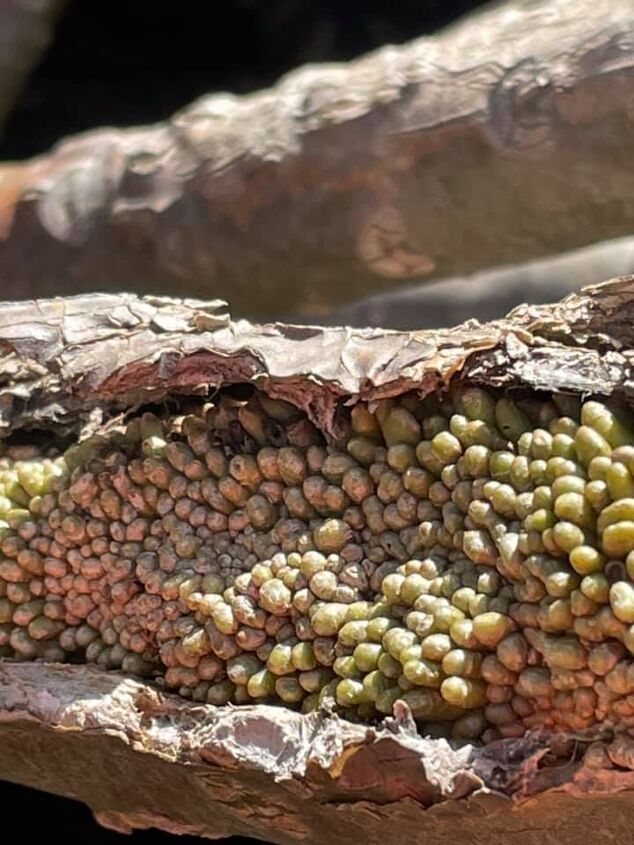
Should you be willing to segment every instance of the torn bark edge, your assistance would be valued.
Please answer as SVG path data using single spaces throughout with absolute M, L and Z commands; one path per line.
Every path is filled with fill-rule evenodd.
M 179 396 L 209 396 L 222 386 L 247 383 L 299 406 L 324 433 L 337 437 L 339 409 L 360 399 L 373 401 L 416 389 L 422 396 L 445 387 L 456 377 L 491 386 L 618 396 L 627 402 L 632 391 L 631 357 L 634 346 L 634 276 L 624 276 L 589 287 L 553 305 L 518 307 L 502 320 L 481 324 L 472 319 L 453 329 L 402 332 L 379 329 L 359 329 L 231 322 L 221 301 L 184 300 L 128 294 L 98 294 L 22 302 L 0 302 L 0 438 L 28 428 L 76 435 L 94 416 L 107 418 L 145 403 L 160 403 Z
M 400 842 L 412 842 L 439 843 L 455 837 L 458 822 L 465 842 L 486 833 L 488 842 L 520 843 L 530 825 L 566 843 L 581 835 L 589 814 L 611 807 L 602 829 L 616 833 L 633 821 L 634 772 L 626 770 L 623 748 L 632 742 L 625 737 L 605 737 L 590 747 L 604 750 L 600 766 L 596 752 L 587 764 L 582 757 L 590 742 L 568 737 L 528 734 L 521 739 L 496 742 L 483 749 L 468 745 L 453 748 L 446 740 L 419 737 L 406 708 L 377 728 L 348 723 L 326 710 L 307 715 L 265 705 L 219 708 L 188 703 L 123 675 L 85 666 L 4 663 L 0 664 L 0 777 L 84 801 L 102 824 L 123 832 L 153 826 L 175 833 L 188 833 L 213 838 L 236 834 L 268 839 L 278 843 L 309 842 L 343 845 L 362 836 L 369 844 L 383 842 L 397 830 Z
M 121 829 L 152 826 L 213 837 L 238 833 L 286 843 L 299 841 L 345 843 L 354 835 L 378 843 L 398 829 L 401 842 L 419 842 L 421 825 L 430 844 L 454 836 L 457 819 L 466 835 L 487 830 L 492 842 L 523 842 L 529 817 L 538 835 L 583 836 L 591 814 L 611 809 L 602 826 L 630 832 L 634 816 L 628 791 L 634 789 L 634 743 L 627 735 L 584 738 L 533 734 L 480 747 L 453 748 L 447 741 L 418 737 L 406 707 L 380 727 L 355 726 L 326 711 L 306 716 L 285 709 L 262 706 L 220 709 L 184 702 L 117 673 L 103 673 L 93 667 L 0 663 L 0 776 L 80 799 L 89 805 L 102 823 Z M 338 408 L 362 398 L 369 401 L 415 389 L 424 395 L 458 378 L 500 387 L 616 396 L 627 402 L 631 393 L 631 362 L 634 351 L 634 277 L 623 277 L 586 289 L 554 305 L 518 308 L 502 321 L 481 325 L 472 320 L 453 330 L 413 332 L 232 323 L 219 303 L 149 297 L 98 295 L 0 305 L 0 429 L 5 435 L 28 429 L 79 431 L 97 414 L 103 419 L 145 402 L 208 393 L 226 384 L 251 383 L 304 409 L 327 434 L 337 435 Z

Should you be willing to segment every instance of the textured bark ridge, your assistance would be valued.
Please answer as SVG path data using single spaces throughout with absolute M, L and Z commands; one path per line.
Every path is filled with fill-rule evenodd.
M 307 716 L 269 705 L 219 708 L 185 702 L 125 676 L 86 666 L 0 663 L 0 776 L 86 801 L 102 823 L 123 831 L 148 826 L 211 837 L 237 833 L 279 842 L 345 843 L 354 835 L 375 843 L 398 834 L 399 841 L 438 843 L 455 838 L 457 824 L 465 840 L 514 843 L 574 841 L 591 830 L 627 840 L 634 819 L 631 800 L 634 743 L 626 731 L 606 731 L 594 736 L 549 736 L 532 733 L 478 747 L 453 748 L 446 740 L 420 738 L 405 705 L 379 727 L 361 727 L 322 709 Z M 207 393 L 222 386 L 252 383 L 273 396 L 295 403 L 326 433 L 336 433 L 341 405 L 357 398 L 383 398 L 415 389 L 423 396 L 460 378 L 483 385 L 615 397 L 630 402 L 634 314 L 634 277 L 625 277 L 585 290 L 553 306 L 521 307 L 499 323 L 469 323 L 449 331 L 406 333 L 230 322 L 219 303 L 101 295 L 25 303 L 3 303 L 0 307 L 0 428 L 3 437 L 75 436 L 134 406 Z
M 377 730 L 349 724 L 326 712 L 309 716 L 264 706 L 220 710 L 209 706 L 195 707 L 161 695 L 134 681 L 82 667 L 0 665 L 0 776 L 86 802 L 101 824 L 123 832 L 150 827 L 212 838 L 241 834 L 279 843 L 323 843 L 342 845 L 357 837 L 374 844 L 397 836 L 405 844 L 454 842 L 459 825 L 461 841 L 498 843 L 571 842 L 591 830 L 627 840 L 632 822 L 631 792 L 634 782 L 618 738 L 607 743 L 603 770 L 591 769 L 580 760 L 587 744 L 533 737 L 504 741 L 483 751 L 466 746 L 454 751 L 445 740 L 422 739 L 404 714 Z
M 65 141 L 40 159 L 0 168 L 0 270 L 8 297 L 50 295 L 50 279 L 64 279 L 64 294 L 118 287 L 170 294 L 179 289 L 196 296 L 230 296 L 236 315 L 265 320 L 283 312 L 314 320 L 327 309 L 394 286 L 400 280 L 440 277 L 546 255 L 631 232 L 632 198 L 628 164 L 632 138 L 630 80 L 633 65 L 631 4 L 626 0 L 516 0 L 468 19 L 440 34 L 397 47 L 388 46 L 351 64 L 308 67 L 289 74 L 272 89 L 240 98 L 221 93 L 200 99 L 161 124 L 137 129 L 103 129 Z
M 273 397 L 296 403 L 325 433 L 336 433 L 338 407 L 351 397 L 369 400 L 395 396 L 415 388 L 422 396 L 444 386 L 456 375 L 480 384 L 629 397 L 634 343 L 634 277 L 621 277 L 596 287 L 588 287 L 554 305 L 517 307 L 505 320 L 482 324 L 472 320 L 450 330 L 411 332 L 248 323 L 230 320 L 222 302 L 100 294 L 24 302 L 0 302 L 0 435 L 26 429 L 58 430 L 75 434 L 110 414 L 148 402 L 160 402 L 174 395 L 203 395 L 220 385 L 252 383 Z

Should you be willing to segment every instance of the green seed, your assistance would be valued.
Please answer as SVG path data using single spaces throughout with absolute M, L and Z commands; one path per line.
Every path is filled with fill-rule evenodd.
M 403 407 L 396 407 L 390 411 L 385 419 L 381 424 L 383 435 L 386 443 L 388 447 L 400 443 L 405 443 L 414 446 L 418 444 L 421 438 L 420 426 L 416 419 L 408 410 Z
M 458 647 L 473 649 L 478 647 L 478 641 L 473 632 L 473 620 L 469 619 L 465 619 L 453 623 L 449 631 L 450 638 Z
M 608 441 L 595 429 L 584 424 L 577 429 L 575 436 L 575 448 L 578 459 L 584 466 L 588 467 L 593 460 L 599 457 L 610 457 L 612 449 Z
M 569 492 L 558 496 L 555 501 L 554 506 L 554 512 L 558 519 L 562 521 L 568 521 L 585 528 L 592 529 L 595 524 L 595 515 L 590 504 L 581 493 Z
M 573 670 L 578 670 L 584 668 L 587 664 L 587 652 L 576 637 L 567 636 L 557 637 L 548 636 L 545 641 L 544 655 L 547 665 L 552 668 Z
M 291 658 L 294 668 L 300 671 L 309 671 L 317 667 L 317 662 L 312 644 L 308 642 L 300 642 L 293 646 L 291 652 Z
M 317 548 L 322 552 L 327 553 L 331 553 L 340 551 L 348 541 L 350 534 L 350 530 L 347 524 L 343 520 L 333 519 L 327 519 L 313 531 L 313 539 Z
M 494 612 L 488 612 L 477 615 L 473 621 L 474 625 L 473 632 L 478 641 L 489 648 L 495 648 L 501 640 L 509 634 L 514 629 L 515 625 L 510 618 L 500 613 Z
M 250 676 L 247 683 L 247 693 L 253 698 L 265 698 L 273 695 L 276 689 L 277 677 L 266 669 L 262 669 Z
M 472 679 L 468 679 L 460 677 L 449 677 L 442 682 L 440 690 L 443 699 L 448 703 L 457 707 L 468 709 L 480 707 L 486 703 L 486 686 L 483 681 Z
M 580 590 L 585 596 L 598 604 L 606 604 L 609 599 L 609 593 L 610 585 L 607 579 L 603 573 L 594 573 L 583 578 L 580 585 Z
M 456 462 L 462 454 L 462 446 L 458 438 L 449 431 L 442 431 L 435 435 L 431 440 L 431 449 L 434 454 L 444 465 Z
M 223 706 L 231 701 L 236 689 L 236 685 L 229 680 L 225 680 L 211 685 L 207 694 L 207 702 L 215 706 Z
M 345 707 L 356 706 L 366 701 L 362 682 L 354 679 L 347 678 L 342 680 L 337 684 L 335 692 L 336 701 L 340 706 Z
M 382 646 L 377 643 L 361 643 L 354 648 L 353 655 L 354 660 L 359 670 L 364 673 L 373 671 L 377 669 L 379 659 L 383 651 Z
M 234 684 L 239 685 L 246 686 L 250 677 L 261 670 L 262 666 L 260 662 L 255 656 L 248 654 L 243 654 L 228 660 L 226 669 L 228 677 Z
M 481 420 L 493 426 L 496 420 L 496 407 L 495 400 L 484 390 L 480 388 L 471 386 L 461 390 L 458 396 L 457 405 L 461 413 L 464 413 L 470 420 Z
M 628 520 L 619 522 L 609 525 L 603 532 L 601 541 L 603 550 L 608 556 L 617 558 L 624 557 L 634 549 L 634 520 Z
M 555 479 L 551 487 L 553 498 L 556 499 L 566 493 L 575 493 L 583 495 L 585 489 L 586 481 L 581 477 L 574 475 L 562 475 Z
M 397 659 L 393 657 L 389 654 L 384 652 L 380 655 L 377 666 L 383 675 L 388 678 L 393 679 L 397 678 L 401 671 L 401 666 Z
M 497 426 L 503 435 L 510 440 L 517 442 L 522 433 L 530 430 L 532 426 L 529 418 L 515 403 L 507 399 L 503 398 L 496 403 L 495 410 L 495 417 Z
M 382 644 L 385 650 L 394 658 L 398 660 L 401 652 L 406 648 L 416 642 L 417 638 L 413 632 L 398 627 L 387 631 L 383 638 Z
M 597 522 L 597 530 L 602 533 L 610 525 L 623 521 L 634 521 L 634 498 L 625 498 L 606 506 L 599 516 Z
M 612 464 L 607 472 L 606 481 L 609 493 L 613 500 L 616 500 L 628 497 L 634 497 L 634 481 L 627 467 L 622 463 L 617 462 Z
M 532 433 L 530 452 L 532 458 L 547 460 L 552 456 L 552 445 L 553 437 L 551 433 L 543 429 L 535 429 Z
M 611 585 L 609 592 L 609 599 L 610 605 L 614 614 L 619 620 L 628 624 L 634 623 L 634 586 L 628 582 L 624 581 L 618 581 Z
M 489 462 L 490 473 L 492 478 L 503 483 L 508 483 L 510 479 L 510 475 L 511 469 L 515 456 L 512 452 L 504 451 L 496 451 L 491 454 Z
M 581 575 L 588 575 L 603 570 L 606 560 L 605 556 L 592 546 L 586 545 L 580 545 L 571 550 L 569 558 L 571 564 L 575 571 Z
M 578 546 L 585 544 L 586 537 L 582 529 L 574 523 L 565 521 L 560 521 L 555 524 L 552 529 L 552 535 L 555 542 L 561 550 L 568 553 Z
M 610 504 L 610 495 L 605 481 L 601 480 L 593 480 L 586 483 L 584 494 L 586 499 L 596 512 L 600 512 Z
M 408 681 L 416 685 L 434 688 L 438 688 L 442 681 L 443 673 L 439 664 L 427 659 L 419 659 L 413 658 L 404 663 L 403 668 L 403 673 Z
M 428 660 L 437 661 L 441 661 L 444 657 L 452 648 L 452 642 L 450 637 L 445 633 L 429 634 L 422 640 L 421 647 L 421 655 Z
M 444 656 L 442 663 L 442 670 L 447 675 L 459 675 L 463 677 L 479 677 L 480 667 L 482 659 L 482 655 L 476 651 L 470 651 L 463 649 L 453 649 Z
M 397 686 L 393 686 L 380 693 L 375 702 L 376 709 L 381 713 L 392 716 L 394 705 L 397 701 L 403 697 L 403 691 Z
M 360 643 L 366 642 L 368 638 L 367 633 L 369 622 L 363 620 L 346 622 L 339 631 L 338 638 L 343 645 L 350 647 L 354 647 Z
M 322 667 L 312 670 L 300 673 L 298 680 L 302 689 L 310 693 L 318 692 L 334 679 L 333 672 L 329 669 Z
M 634 442 L 634 433 L 606 406 L 600 402 L 590 401 L 583 404 L 581 411 L 581 420 L 583 425 L 589 426 L 603 436 L 613 449 L 623 445 Z

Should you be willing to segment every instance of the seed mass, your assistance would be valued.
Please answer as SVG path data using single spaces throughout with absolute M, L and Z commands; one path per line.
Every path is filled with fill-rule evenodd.
M 530 728 L 581 730 L 600 724 L 634 725 L 634 435 L 627 414 L 595 400 L 581 403 L 569 396 L 512 400 L 473 386 L 460 386 L 444 397 L 406 397 L 351 407 L 339 442 L 327 441 L 295 407 L 257 392 L 243 402 L 226 397 L 184 415 L 162 419 L 147 412 L 131 419 L 125 428 L 89 438 L 58 455 L 29 446 L 8 446 L 0 460 L 0 658 L 85 662 L 144 676 L 186 698 L 215 705 L 270 702 L 311 711 L 330 699 L 349 718 L 370 722 L 391 713 L 398 699 L 407 703 L 422 732 L 468 741 L 520 736 Z

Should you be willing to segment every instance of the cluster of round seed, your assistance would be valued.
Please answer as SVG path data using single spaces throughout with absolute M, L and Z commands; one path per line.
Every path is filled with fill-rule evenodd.
M 163 422 L 150 413 L 133 419 L 124 430 L 91 437 L 60 456 L 45 456 L 30 447 L 10 447 L 0 462 L 0 657 L 93 662 L 148 677 L 186 697 L 215 704 L 272 701 L 310 711 L 331 698 L 349 716 L 369 721 L 392 712 L 396 700 L 405 701 L 423 729 L 465 739 L 519 736 L 531 727 L 580 730 L 598 723 L 634 723 L 634 435 L 622 417 L 602 403 L 558 396 L 545 401 L 500 399 L 477 387 L 466 387 L 443 399 L 407 397 L 351 408 L 346 437 L 331 444 L 293 407 L 256 393 L 246 401 L 227 400 Z

